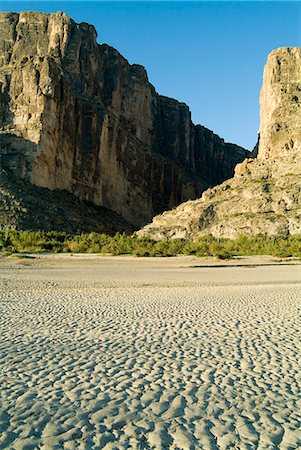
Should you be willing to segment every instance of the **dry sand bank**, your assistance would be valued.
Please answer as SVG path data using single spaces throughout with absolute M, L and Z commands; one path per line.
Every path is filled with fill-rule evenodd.
M 248 259 L 238 260 L 242 267 L 231 267 L 234 261 L 222 263 L 223 267 L 207 267 L 217 265 L 215 260 L 204 261 L 195 258 L 141 259 L 129 257 L 100 258 L 59 255 L 30 259 L 5 258 L 0 260 L 0 433 L 0 448 L 19 449 L 125 449 L 130 448 L 213 449 L 296 449 L 301 447 L 300 350 L 301 321 L 300 317 L 301 265 L 271 265 L 271 258 Z

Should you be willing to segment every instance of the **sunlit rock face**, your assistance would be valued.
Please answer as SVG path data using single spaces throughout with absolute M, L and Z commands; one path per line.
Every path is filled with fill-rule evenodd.
M 175 209 L 156 216 L 150 224 L 140 230 L 139 235 L 160 239 L 167 237 L 176 238 L 193 238 L 210 234 L 216 237 L 229 238 L 236 238 L 240 235 L 253 235 L 262 234 L 284 236 L 291 234 L 301 234 L 301 48 L 280 48 L 270 53 L 265 67 L 263 85 L 260 98 L 261 111 L 260 136 L 259 143 L 254 150 L 254 157 L 258 151 L 257 159 L 248 158 L 236 166 L 234 177 L 217 186 L 205 191 L 200 199 L 183 203 Z
M 258 158 L 263 160 L 268 159 L 288 157 L 301 153 L 301 48 L 288 48 L 286 47 L 277 49 L 270 54 L 264 70 L 264 76 L 260 99 L 261 110 L 260 115 L 260 140 Z
M 247 151 L 233 144 L 228 144 L 211 131 L 199 125 L 193 126 L 189 109 L 184 103 L 158 95 L 148 80 L 145 69 L 138 65 L 131 65 L 114 49 L 105 44 L 97 45 L 95 28 L 87 23 L 76 24 L 62 12 L 51 15 L 32 12 L 19 13 L 0 13 L 0 159 L 2 168 L 10 170 L 14 175 L 28 180 L 35 185 L 52 189 L 65 189 L 80 198 L 113 210 L 137 226 L 147 223 L 153 216 L 190 198 L 197 198 L 205 189 L 233 176 L 235 163 L 242 161 L 248 155 Z

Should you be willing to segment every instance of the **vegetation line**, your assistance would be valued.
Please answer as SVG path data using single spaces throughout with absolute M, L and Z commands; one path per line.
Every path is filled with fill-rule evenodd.
M 201 257 L 210 256 L 226 259 L 234 256 L 269 255 L 279 257 L 296 257 L 301 258 L 301 235 L 296 235 L 284 237 L 272 237 L 263 235 L 253 236 L 240 236 L 237 240 L 215 238 L 211 236 L 202 237 L 192 241 L 184 239 L 166 239 L 157 242 L 147 238 L 139 238 L 135 235 L 131 236 L 124 233 L 118 233 L 113 236 L 93 232 L 86 234 L 72 235 L 64 232 L 26 231 L 7 230 L 0 230 L 0 252 L 10 254 L 17 252 L 41 252 L 45 251 L 59 253 L 94 253 L 118 255 L 127 254 L 138 256 L 161 256 L 193 255 Z

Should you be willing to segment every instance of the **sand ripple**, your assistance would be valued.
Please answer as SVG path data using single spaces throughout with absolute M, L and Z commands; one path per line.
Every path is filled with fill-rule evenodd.
M 301 449 L 300 350 L 300 288 L 297 284 L 201 286 L 165 288 L 157 285 L 124 287 L 114 287 L 64 284 L 13 280 L 2 278 L 2 288 L 0 292 L 0 377 L 1 383 L 0 448 L 21 449 L 142 449 Z

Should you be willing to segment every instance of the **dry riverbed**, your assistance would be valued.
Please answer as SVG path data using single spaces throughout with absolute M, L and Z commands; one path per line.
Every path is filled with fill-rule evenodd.
M 25 258 L 5 257 L 0 258 L 0 448 L 17 449 L 238 449 L 284 449 L 301 449 L 300 344 L 301 265 L 296 261 L 281 261 L 265 257 L 243 258 L 222 262 L 191 257 L 161 258 L 108 257 L 68 255 L 29 255 Z

